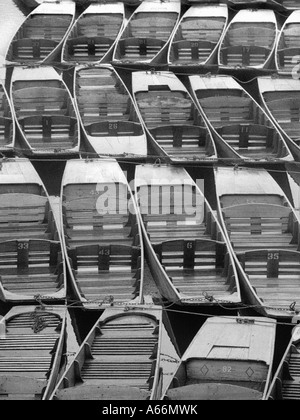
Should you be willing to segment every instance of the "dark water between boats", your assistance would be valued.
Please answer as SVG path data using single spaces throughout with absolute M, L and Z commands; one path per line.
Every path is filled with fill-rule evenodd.
M 186 312 L 181 308 L 173 305 L 166 308 L 170 320 L 181 352 L 183 353 L 200 327 L 208 316 L 217 315 L 236 315 L 238 310 L 229 310 L 221 307 L 214 309 L 193 308 Z M 5 52 L 6 44 L 29 12 L 21 0 L 0 0 L 0 13 L 1 17 L 0 38 L 0 60 Z M 58 196 L 60 191 L 60 184 L 66 161 L 57 159 L 39 160 L 35 158 L 32 162 L 42 179 L 50 195 Z M 84 338 L 101 314 L 101 311 L 89 312 L 83 311 L 79 309 L 71 309 L 70 313 L 74 322 L 74 327 L 80 339 Z M 187 170 L 194 179 L 203 179 L 204 183 L 205 193 L 212 207 L 216 208 L 213 172 L 211 167 L 188 167 Z M 274 369 L 276 368 L 290 338 L 291 330 L 292 326 L 278 323 L 274 364 Z M 289 198 L 292 198 L 284 168 L 268 166 L 270 172 L 283 189 Z M 126 170 L 130 181 L 134 173 L 134 164 L 122 163 L 122 168 Z M 248 82 L 244 86 L 254 97 L 258 97 L 254 83 Z M 6 305 L 0 303 L 0 315 L 4 315 L 10 308 Z M 257 315 L 254 311 L 242 311 L 241 314 L 250 316 Z M 125 82 L 129 82 L 130 74 L 121 74 Z M 147 279 L 151 283 L 152 279 Z

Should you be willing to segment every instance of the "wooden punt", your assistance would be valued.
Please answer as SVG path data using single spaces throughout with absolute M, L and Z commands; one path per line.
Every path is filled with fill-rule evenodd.
M 125 8 L 121 1 L 116 3 L 102 4 L 101 3 L 91 4 L 86 8 L 78 18 L 72 27 L 68 35 L 65 39 L 62 51 L 62 63 L 102 63 L 111 61 L 113 49 L 123 28 L 125 20 Z
M 222 38 L 219 50 L 218 61 L 220 70 L 229 69 L 240 69 L 243 71 L 246 69 L 267 69 L 273 65 L 272 60 L 276 45 L 278 27 L 275 13 L 273 10 L 261 9 L 248 9 L 238 11 L 229 24 Z
M 15 67 L 12 74 L 10 90 L 10 96 L 12 101 L 14 117 L 19 131 L 20 137 L 19 141 L 21 150 L 25 155 L 78 155 L 80 148 L 80 124 L 74 101 L 68 88 L 63 80 L 62 75 L 56 71 L 53 67 L 46 66 L 40 67 L 27 68 Z
M 148 306 L 138 306 L 126 308 L 128 309 L 107 308 L 96 323 L 82 344 L 73 361 L 57 384 L 50 398 L 55 400 L 156 400 L 160 398 L 161 394 L 167 386 L 170 375 L 179 361 L 176 345 L 172 331 L 161 306 L 156 305 Z M 166 355 L 170 361 L 166 360 Z
M 0 400 L 46 400 L 52 391 L 65 366 L 64 353 L 66 342 L 66 310 L 64 306 L 14 306 L 4 317 L 0 317 Z
M 237 273 L 224 235 L 215 214 L 198 186 L 192 179 L 184 168 L 175 166 L 146 164 L 136 166 L 135 181 L 135 196 L 137 200 L 139 213 L 149 265 L 157 286 L 163 298 L 170 302 L 180 305 L 199 305 L 212 306 L 221 303 L 229 306 L 241 302 Z
M 0 70 L 0 152 L 3 153 L 9 152 L 13 152 L 15 147 L 16 133 L 16 128 L 15 121 L 13 115 L 12 104 L 5 86 L 6 78 L 6 71 Z
M 168 65 L 169 69 L 175 71 L 179 69 L 181 70 L 185 68 L 189 70 L 196 69 L 200 66 L 216 64 L 216 56 L 221 38 L 228 22 L 228 8 L 225 4 L 208 5 L 194 4 L 185 12 L 177 26 L 170 41 L 168 53 Z
M 191 163 L 217 160 L 217 155 L 215 145 L 205 121 L 196 106 L 191 96 L 183 84 L 174 73 L 169 71 L 157 72 L 138 71 L 132 73 L 132 93 L 138 110 L 145 125 L 150 141 L 149 148 L 153 149 L 152 154 L 169 160 L 173 163 Z
M 275 373 L 274 373 L 272 381 L 265 399 L 268 400 L 300 400 L 300 333 L 299 326 L 295 326 L 292 332 L 291 338 Z
M 117 161 L 113 159 L 105 159 L 81 160 L 73 159 L 67 162 L 62 180 L 61 201 L 62 201 L 61 220 L 64 231 L 63 242 L 69 268 L 74 299 L 86 309 L 97 309 L 114 304 L 124 304 L 134 300 L 141 304 L 143 299 L 142 295 L 144 275 L 144 268 L 143 247 L 141 229 L 136 216 L 135 204 L 126 177 Z
M 14 36 L 8 46 L 6 57 L 7 62 L 13 63 L 32 64 L 49 64 L 60 60 L 61 49 L 65 38 L 75 19 L 75 15 L 76 3 L 72 1 L 64 1 L 62 2 L 44 2 L 31 11 Z
M 193 97 L 211 129 L 213 134 L 218 154 L 230 157 L 228 149 L 231 151 L 231 155 L 239 159 L 249 162 L 253 161 L 258 162 L 269 162 L 288 161 L 293 160 L 292 155 L 288 148 L 284 138 L 278 130 L 273 121 L 265 111 L 245 89 L 230 76 L 221 75 L 207 77 L 199 75 L 189 76 L 189 80 Z M 226 145 L 227 150 L 223 149 Z
M 300 162 L 300 137 L 299 133 L 300 127 L 300 114 L 299 110 L 300 104 L 300 82 L 298 76 L 295 78 L 279 77 L 281 78 L 261 77 L 257 78 L 258 87 L 262 104 L 276 125 L 283 135 L 288 146 L 295 160 Z
M 80 66 L 75 68 L 74 83 L 75 100 L 80 118 L 86 144 L 86 150 L 96 157 L 97 156 L 109 155 L 114 157 L 131 158 L 145 158 L 147 155 L 147 137 L 141 120 L 137 111 L 131 95 L 125 84 L 111 65 L 98 65 L 91 67 Z
M 163 399 L 170 400 L 262 400 L 266 394 L 271 378 L 274 353 L 276 329 L 276 321 L 265 317 L 220 317 L 216 316 L 207 319 L 200 329 L 183 355 L 177 370 L 173 376 L 171 384 L 165 394 Z
M 297 67 L 299 61 L 300 49 L 300 10 L 292 12 L 288 17 L 285 22 L 279 34 L 275 52 L 275 62 L 277 73 L 280 75 L 284 75 L 292 77 L 294 69 Z
M 53 208 L 53 202 L 49 196 L 38 174 L 29 160 L 17 158 L 1 161 L 0 179 L 0 300 L 7 302 L 34 302 L 38 300 L 49 301 L 63 301 L 66 296 L 66 269 L 61 247 L 61 236 L 58 224 Z
M 181 4 L 179 0 L 174 1 L 168 0 L 163 2 L 159 0 L 144 1 L 137 7 L 128 20 L 116 44 L 112 59 L 112 63 L 117 66 L 126 66 L 128 67 L 144 65 L 148 66 L 167 64 L 167 48 L 173 32 L 179 21 L 181 9 Z
M 239 273 L 243 301 L 253 306 L 260 314 L 279 319 L 290 319 L 295 316 L 299 310 L 300 292 L 300 269 L 299 216 L 279 185 L 265 169 L 254 169 L 244 168 L 235 170 L 227 167 L 215 168 L 215 180 L 218 205 L 218 213 L 222 227 L 233 251 Z

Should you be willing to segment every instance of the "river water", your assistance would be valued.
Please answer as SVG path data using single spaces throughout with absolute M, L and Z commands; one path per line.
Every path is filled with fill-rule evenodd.
M 221 309 L 210 309 L 193 311 L 185 313 L 182 309 L 174 306 L 169 309 L 168 313 L 181 353 L 183 353 L 194 336 L 205 320 L 207 316 L 216 315 L 236 315 L 235 311 L 228 311 Z M 0 0 L 0 14 L 1 18 L 0 33 L 0 78 L 5 77 L 5 73 L 4 58 L 10 41 L 18 28 L 29 13 L 30 9 L 24 5 L 23 0 Z M 64 168 L 65 162 L 57 160 L 42 161 L 34 160 L 32 162 L 43 180 L 50 195 L 58 195 L 60 190 L 60 183 Z M 89 314 L 78 310 L 71 310 L 71 316 L 75 321 L 74 325 L 79 342 L 84 338 L 101 313 L 94 312 Z M 274 368 L 280 359 L 290 338 L 291 327 L 278 326 L 277 331 Z M 208 184 L 207 191 L 211 198 L 211 204 L 214 208 L 213 195 L 212 173 L 208 169 L 206 174 L 203 170 L 198 170 L 189 168 L 188 170 L 193 178 L 205 178 Z M 0 304 L 0 315 L 4 315 L 9 308 Z M 277 180 L 282 186 L 286 185 L 285 177 L 279 178 Z M 130 174 L 130 168 L 125 168 Z

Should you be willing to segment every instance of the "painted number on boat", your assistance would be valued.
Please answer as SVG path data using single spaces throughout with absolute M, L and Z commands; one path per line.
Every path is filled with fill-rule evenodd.
M 268 260 L 278 260 L 279 258 L 279 254 L 278 252 L 272 253 L 274 252 L 269 252 L 267 256 Z
M 25 248 L 25 250 L 29 249 L 29 243 L 27 242 L 19 242 L 18 245 L 18 249 L 20 250 L 24 250 Z
M 108 123 L 108 128 L 109 132 L 114 132 L 118 131 L 118 124 L 117 122 L 111 123 L 112 122 Z
M 232 367 L 228 365 L 224 365 L 222 368 L 222 372 L 225 373 L 231 373 L 232 369 Z

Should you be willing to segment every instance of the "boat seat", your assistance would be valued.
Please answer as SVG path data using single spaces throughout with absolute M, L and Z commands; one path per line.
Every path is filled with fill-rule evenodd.
M 297 94 L 297 97 L 292 96 L 292 92 L 288 93 L 289 97 L 280 97 L 275 99 L 267 100 L 267 104 L 273 116 L 284 131 L 293 139 L 299 139 L 300 119 L 300 101 L 299 94 Z
M 199 97 L 199 93 L 197 94 L 200 104 L 208 118 L 211 124 L 215 127 L 222 127 L 226 125 L 231 125 L 234 123 L 245 123 L 249 122 L 252 123 L 254 122 L 253 111 L 253 103 L 251 98 L 246 97 L 232 96 L 234 95 L 215 96 L 203 98 Z
M 279 195 L 275 194 L 239 194 L 241 195 L 235 194 L 225 194 L 220 197 L 221 208 L 224 208 L 240 204 L 256 203 L 260 203 L 273 204 L 281 206 L 285 206 L 285 201 L 283 197 Z
M 227 32 L 223 44 L 228 46 L 263 47 L 268 49 L 272 48 L 276 38 L 276 32 L 275 25 L 270 23 L 269 25 L 266 23 L 260 25 L 256 23 L 250 24 L 246 23 L 234 24 L 232 25 Z
M 114 39 L 103 36 L 96 36 L 92 37 L 83 36 L 68 40 L 66 46 L 65 60 L 72 59 L 72 58 L 79 62 L 86 59 L 91 60 L 98 60 L 105 55 L 114 42 Z
M 279 65 L 279 70 L 282 71 L 292 73 L 292 71 L 295 67 L 297 65 L 297 61 L 295 61 L 295 57 L 298 57 L 300 54 L 300 47 L 289 47 L 291 48 L 287 48 L 279 49 L 277 52 L 278 61 Z
M 82 246 L 69 249 L 68 255 L 71 259 L 73 268 L 77 284 L 83 296 L 89 300 L 104 299 L 108 296 L 114 296 L 114 301 L 129 300 L 133 299 L 139 294 L 140 270 L 140 251 L 138 247 L 134 247 L 116 244 L 107 246 L 95 245 Z
M 83 384 L 78 387 L 72 387 L 60 389 L 55 392 L 55 399 L 60 400 L 74 400 L 78 401 L 87 400 L 116 400 L 123 399 L 128 401 L 141 400 L 148 400 L 151 394 L 150 391 L 133 386 L 131 387 L 119 385 L 112 385 L 108 386 L 104 384 L 105 385 L 89 385 Z M 0 398 L 1 400 L 1 393 Z
M 263 66 L 271 53 L 271 49 L 267 47 L 257 46 L 236 46 L 222 47 L 221 50 L 221 64 L 228 66 L 234 67 L 253 66 Z
M 157 55 L 164 45 L 164 43 L 161 39 L 149 38 L 127 38 L 119 40 L 117 46 L 117 58 L 125 60 L 132 59 L 130 60 L 139 59 L 150 59 Z
M 255 249 L 260 248 L 269 249 L 279 248 L 284 249 L 289 248 L 294 249 L 298 246 L 293 242 L 293 234 L 289 231 L 291 211 L 288 207 L 265 203 L 247 203 L 230 206 L 223 209 L 223 217 L 225 221 L 226 227 L 236 252 L 240 252 L 243 250 Z
M 170 13 L 168 17 L 162 16 L 162 13 L 157 12 L 152 14 L 147 13 L 145 17 L 138 17 L 131 20 L 130 19 L 128 31 L 130 31 L 130 36 L 135 38 L 150 39 L 156 39 L 164 41 L 164 43 L 167 42 L 175 26 L 177 17 L 177 13 Z
M 288 24 L 284 29 L 281 37 L 279 41 L 279 48 L 299 48 L 300 36 L 300 27 L 299 23 L 296 23 L 292 24 Z
M 245 272 L 248 277 L 251 284 L 255 289 L 257 294 L 263 301 L 265 305 L 272 307 L 288 308 L 293 301 L 300 299 L 299 285 L 300 283 L 300 252 L 289 250 L 278 249 L 266 250 L 260 249 L 239 254 L 238 257 Z
M 234 283 L 232 268 L 228 269 L 228 256 L 226 256 L 226 244 L 208 239 L 196 239 L 192 240 L 177 240 L 167 241 L 154 245 L 153 247 L 159 259 L 167 274 L 171 279 L 174 286 L 182 293 L 192 295 L 206 293 L 211 294 L 226 293 L 231 294 Z
M 171 52 L 171 61 L 177 63 L 175 64 L 182 63 L 187 63 L 195 61 L 198 62 L 204 62 L 208 59 L 216 45 L 213 42 L 204 40 L 195 41 L 185 40 L 177 41 L 172 43 Z
M 85 129 L 90 136 L 101 137 L 108 137 L 139 136 L 143 135 L 142 126 L 138 123 L 130 121 L 121 121 L 117 120 L 117 121 L 112 120 L 107 122 L 95 123 L 85 125 Z
M 65 116 L 37 115 L 39 116 L 30 116 L 22 118 L 19 118 L 19 122 L 25 135 L 27 140 L 32 148 L 49 148 L 49 146 L 57 148 L 68 149 L 77 145 L 77 122 L 76 118 Z
M 170 155 L 176 155 L 180 157 L 206 156 L 210 156 L 214 154 L 214 149 L 208 134 L 205 128 L 197 126 L 185 125 L 178 126 L 176 125 L 168 125 L 155 128 L 150 131 L 157 143 Z
M 63 285 L 63 270 L 61 262 L 62 259 L 60 243 L 46 240 L 30 240 L 28 241 L 9 241 L 0 243 L 0 278 L 3 287 L 9 291 L 16 294 L 24 294 L 35 295 L 39 293 L 56 293 Z
M 49 39 L 42 39 L 21 38 L 23 39 L 13 40 L 11 47 L 12 51 L 12 55 L 11 60 L 29 61 L 38 59 L 43 60 L 57 47 L 58 43 L 57 41 Z
M 47 379 L 38 379 L 28 376 L 20 377 L 16 371 L 16 374 L 0 375 L 0 400 L 11 400 L 22 399 L 20 400 L 32 399 L 32 400 L 36 399 L 40 400 L 45 388 L 47 384 Z

